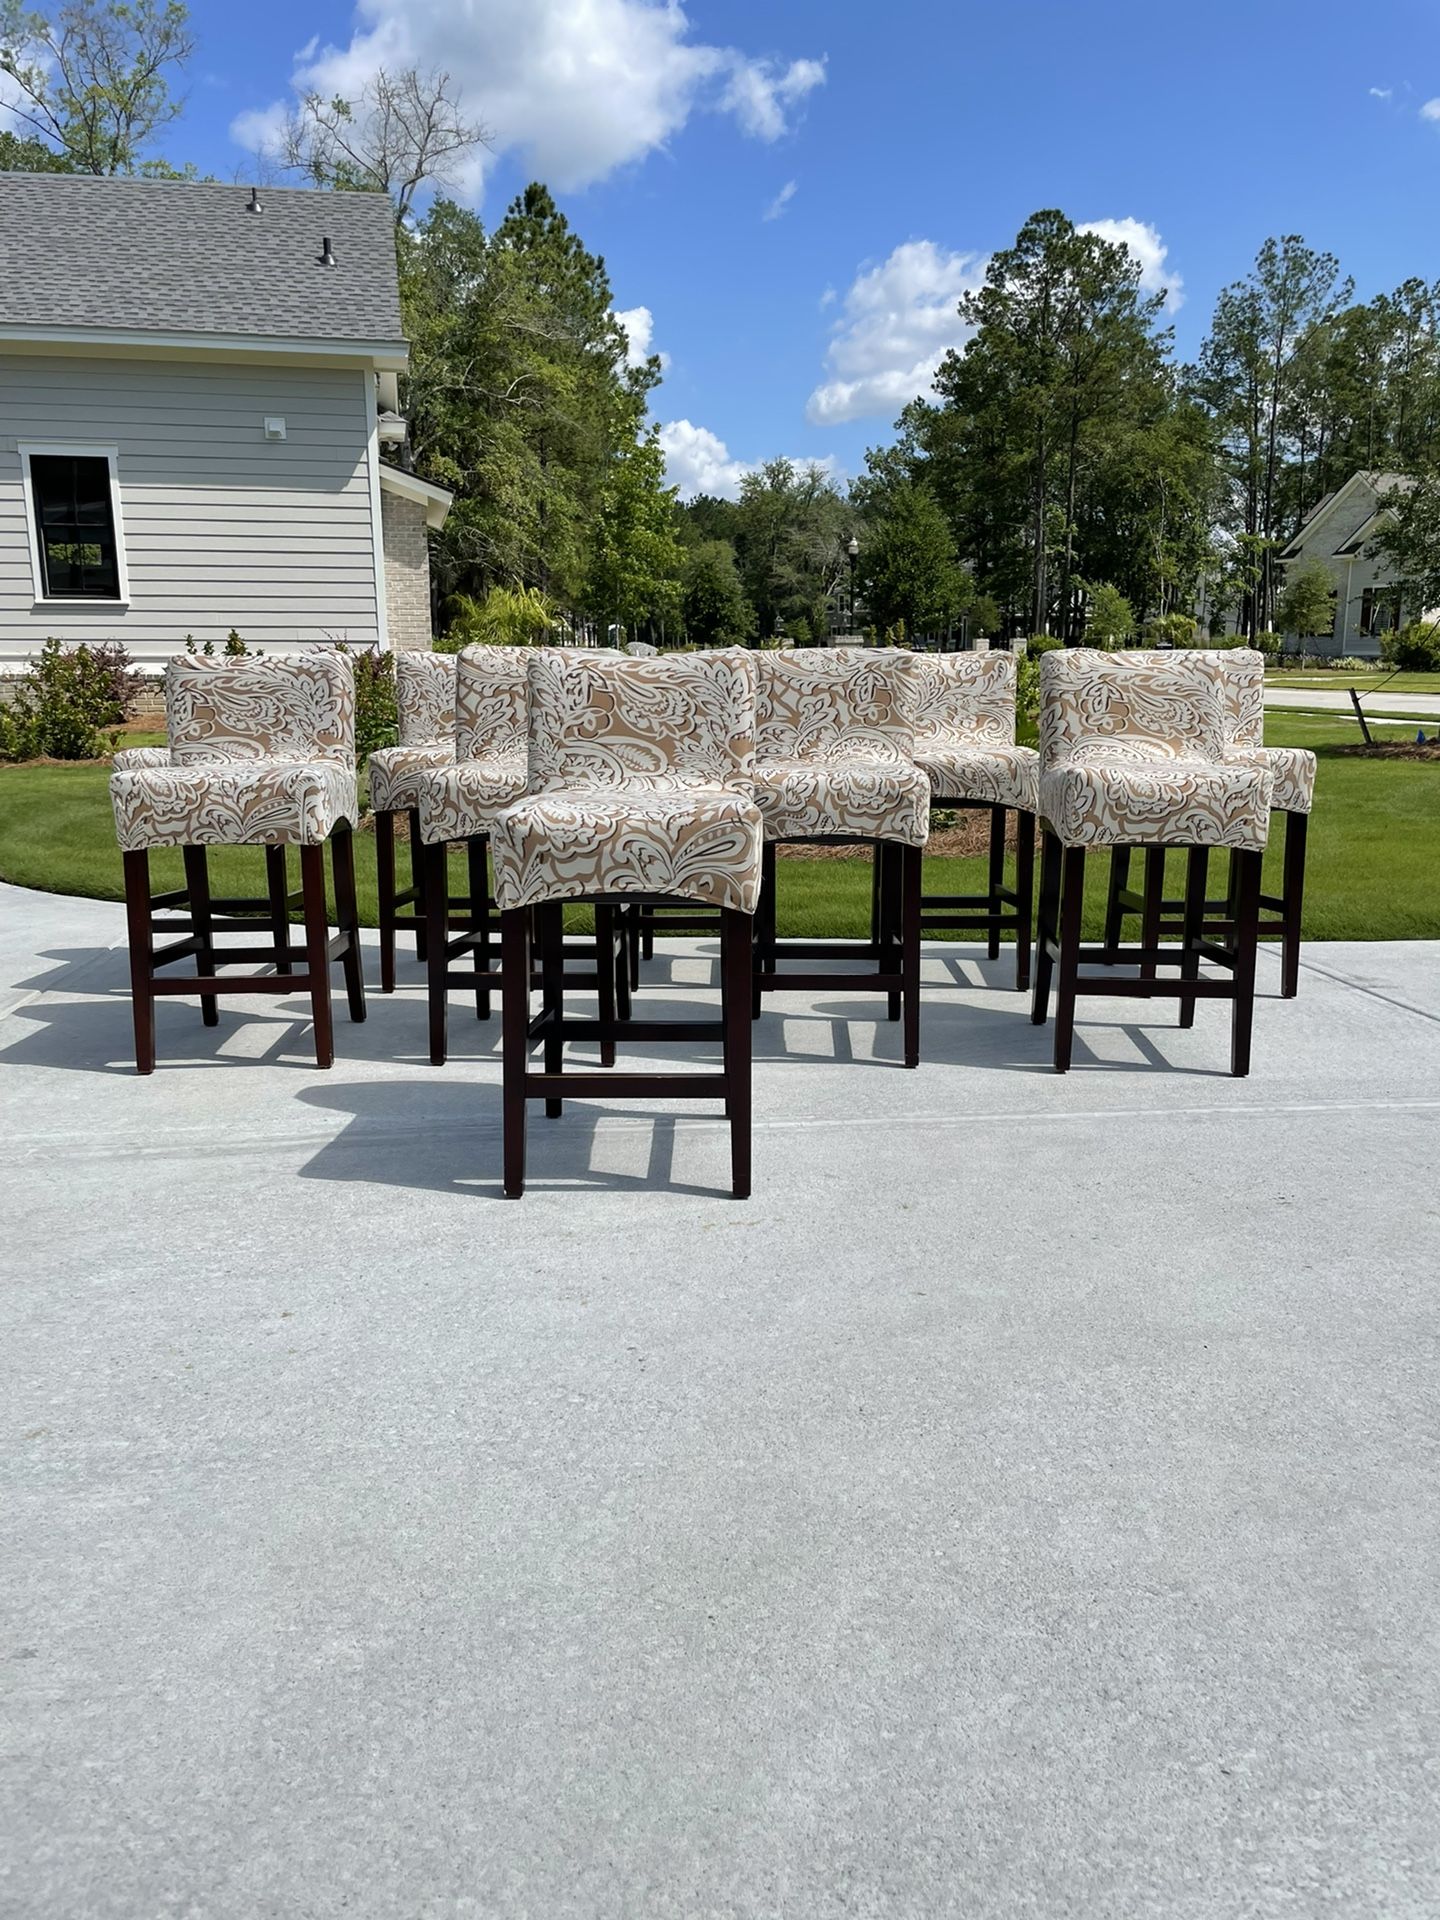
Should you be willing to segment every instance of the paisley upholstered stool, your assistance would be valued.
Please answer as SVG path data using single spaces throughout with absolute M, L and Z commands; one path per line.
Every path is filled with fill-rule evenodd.
M 1298 990 L 1308 821 L 1313 802 L 1317 760 L 1311 751 L 1297 748 L 1268 748 L 1263 744 L 1264 658 L 1257 650 L 1239 648 L 1204 650 L 1222 674 L 1225 697 L 1227 762 L 1269 769 L 1274 779 L 1272 814 L 1284 818 L 1283 866 L 1279 895 L 1261 893 L 1259 937 L 1281 940 L 1281 997 L 1295 997 Z M 1150 946 L 1178 937 L 1183 901 L 1165 897 L 1163 849 L 1152 850 L 1146 855 L 1143 893 L 1129 890 L 1129 852 L 1120 848 L 1112 857 L 1106 924 L 1106 947 L 1118 946 L 1126 913 L 1142 914 L 1142 941 Z M 1227 895 L 1206 903 L 1206 931 L 1233 916 L 1237 879 L 1232 861 Z
M 637 659 L 546 652 L 530 660 L 529 796 L 493 816 L 490 832 L 503 945 L 504 1191 L 518 1197 L 525 1185 L 527 1102 L 543 1098 L 549 1116 L 561 1114 L 563 1098 L 720 1099 L 730 1119 L 732 1190 L 738 1198 L 750 1193 L 750 971 L 753 915 L 761 881 L 761 817 L 751 796 L 754 728 L 754 664 L 748 655 L 733 653 Z M 618 927 L 621 911 L 637 903 L 695 903 L 720 912 L 721 1008 L 717 1021 L 618 1020 L 602 1006 L 598 1019 L 575 1019 L 565 1014 L 561 922 L 565 902 L 590 901 L 598 923 Z M 720 1072 L 594 1072 L 564 1069 L 566 1042 L 717 1041 L 724 1057 Z M 542 1006 L 532 1018 L 532 941 L 539 951 Z M 543 1047 L 543 1071 L 530 1070 L 531 1048 Z
M 841 647 L 764 652 L 758 655 L 755 796 L 765 824 L 765 852 L 752 1007 L 758 1017 L 763 993 L 786 989 L 833 989 L 885 993 L 892 1020 L 904 1010 L 904 1064 L 918 1066 L 921 852 L 929 833 L 930 779 L 916 763 L 913 705 L 915 655 L 902 651 Z M 875 924 L 869 941 L 778 940 L 776 929 L 776 847 L 797 842 L 870 845 L 877 867 Z M 858 960 L 872 970 L 848 973 L 832 963 Z M 828 969 L 790 963 L 832 962 Z
M 352 1019 L 365 1019 L 351 830 L 357 816 L 352 669 L 341 654 L 319 653 L 288 659 L 250 660 L 178 658 L 165 674 L 169 747 L 118 755 L 110 791 L 124 862 L 137 1071 L 148 1075 L 155 1066 L 155 997 L 198 994 L 205 1025 L 217 1024 L 219 995 L 310 992 L 318 1066 L 334 1062 L 329 967 L 341 960 Z M 265 848 L 269 886 L 265 900 L 211 897 L 207 849 L 218 846 Z M 293 972 L 286 856 L 291 845 L 298 847 L 304 923 L 304 972 Z M 149 856 L 153 847 L 182 848 L 186 887 L 152 895 Z M 330 936 L 325 895 L 324 845 L 331 841 L 339 935 Z M 256 931 L 258 919 L 271 936 L 268 946 L 220 946 L 217 935 Z M 268 962 L 274 972 L 220 975 L 220 968 Z M 159 971 L 193 957 L 197 972 L 179 976 Z M 172 936 L 157 947 L 156 934 Z
M 1043 849 L 1032 1020 L 1044 1024 L 1053 966 L 1058 961 L 1055 1066 L 1062 1073 L 1070 1068 L 1077 994 L 1178 998 L 1181 1026 L 1190 1027 L 1199 998 L 1232 1001 L 1231 1073 L 1249 1072 L 1261 865 L 1274 781 L 1268 768 L 1236 764 L 1225 756 L 1225 707 L 1221 675 L 1214 661 L 1197 652 L 1152 655 L 1057 649 L 1042 656 L 1040 809 Z M 1133 949 L 1080 943 L 1086 855 L 1090 849 L 1187 849 L 1178 980 L 1158 979 L 1154 968 L 1169 957 L 1151 943 Z M 1206 880 L 1209 853 L 1226 848 L 1235 860 L 1234 911 L 1219 923 L 1207 919 Z M 1201 959 L 1220 965 L 1229 977 L 1200 977 Z M 1080 977 L 1081 965 L 1103 967 L 1100 975 Z M 1117 964 L 1138 967 L 1136 976 L 1116 974 Z
M 414 930 L 418 959 L 425 961 L 424 869 L 417 816 L 419 773 L 453 763 L 455 757 L 456 655 L 417 650 L 395 654 L 396 697 L 399 744 L 371 752 L 367 764 L 368 799 L 374 822 L 376 854 L 381 991 L 394 992 L 397 930 Z M 395 821 L 401 813 L 409 815 L 410 885 L 402 889 L 396 884 Z M 469 912 L 469 900 L 450 900 L 450 917 Z
M 929 777 L 932 806 L 989 812 L 988 885 L 981 895 L 922 895 L 921 926 L 924 932 L 973 931 L 986 935 L 989 959 L 998 959 L 1002 932 L 1014 931 L 1016 948 L 1016 990 L 1029 987 L 1033 925 L 1035 817 L 1038 804 L 1039 756 L 1033 749 L 1016 745 L 1016 659 L 1007 652 L 937 655 L 918 653 L 913 657 L 915 761 Z M 1006 888 L 1004 869 L 1007 818 L 1014 813 L 1017 834 L 1014 888 Z

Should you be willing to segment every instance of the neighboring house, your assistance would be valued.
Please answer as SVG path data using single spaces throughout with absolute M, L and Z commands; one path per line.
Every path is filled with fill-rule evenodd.
M 1378 656 L 1378 635 L 1400 624 L 1400 592 L 1392 561 L 1368 551 L 1387 516 L 1386 496 L 1413 488 L 1415 481 L 1404 474 L 1361 470 L 1315 506 L 1279 557 L 1287 569 L 1316 558 L 1324 564 L 1336 586 L 1336 613 L 1333 634 L 1304 639 L 1315 651 L 1342 656 Z
M 0 669 L 17 667 L 52 634 L 66 641 L 124 641 L 135 661 L 155 666 L 187 641 L 222 643 L 230 628 L 272 652 L 341 639 L 351 646 L 427 647 L 432 634 L 426 529 L 443 523 L 451 495 L 380 459 L 381 443 L 403 441 L 396 382 L 409 357 L 401 326 L 391 203 L 382 195 L 0 172 Z

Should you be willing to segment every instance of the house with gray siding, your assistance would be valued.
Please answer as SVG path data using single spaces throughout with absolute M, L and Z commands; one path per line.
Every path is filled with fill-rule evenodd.
M 1361 469 L 1314 507 L 1279 557 L 1287 571 L 1317 560 L 1325 567 L 1336 589 L 1335 620 L 1331 635 L 1304 638 L 1305 647 L 1336 656 L 1378 657 L 1380 634 L 1402 623 L 1400 584 L 1391 559 L 1372 550 L 1375 537 L 1385 524 L 1393 494 L 1414 488 L 1414 478 L 1394 472 Z
M 431 636 L 428 530 L 443 523 L 451 496 L 381 456 L 382 445 L 404 446 L 397 384 L 409 358 L 401 324 L 391 205 L 382 195 L 0 172 L 0 671 L 17 669 L 52 635 L 66 641 L 123 641 L 138 664 L 156 666 L 192 639 L 222 643 L 232 628 L 268 653 L 340 640 L 351 646 L 428 647 Z

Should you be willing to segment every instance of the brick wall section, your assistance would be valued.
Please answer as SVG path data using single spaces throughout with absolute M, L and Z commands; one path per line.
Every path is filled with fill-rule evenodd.
M 381 492 L 383 544 L 386 577 L 385 590 L 390 645 L 396 650 L 425 650 L 432 645 L 429 556 L 424 506 L 387 492 Z

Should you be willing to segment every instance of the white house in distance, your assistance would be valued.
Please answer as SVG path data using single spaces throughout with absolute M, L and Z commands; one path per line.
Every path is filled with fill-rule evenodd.
M 193 640 L 221 643 L 232 628 L 268 653 L 343 639 L 350 646 L 425 647 L 431 637 L 427 528 L 443 524 L 451 495 L 381 459 L 381 444 L 403 439 L 396 382 L 409 357 L 401 326 L 391 203 L 382 195 L 0 172 L 0 671 L 16 671 L 46 640 L 124 642 L 137 664 L 154 667 Z
M 1372 556 L 1368 550 L 1385 520 L 1387 495 L 1414 487 L 1414 479 L 1402 474 L 1362 469 L 1315 506 L 1279 557 L 1288 570 L 1307 561 L 1320 560 L 1336 585 L 1336 613 L 1333 634 L 1307 639 L 1306 644 L 1318 651 L 1339 656 L 1369 657 L 1378 655 L 1378 635 L 1400 624 L 1399 589 L 1392 564 L 1385 556 Z

